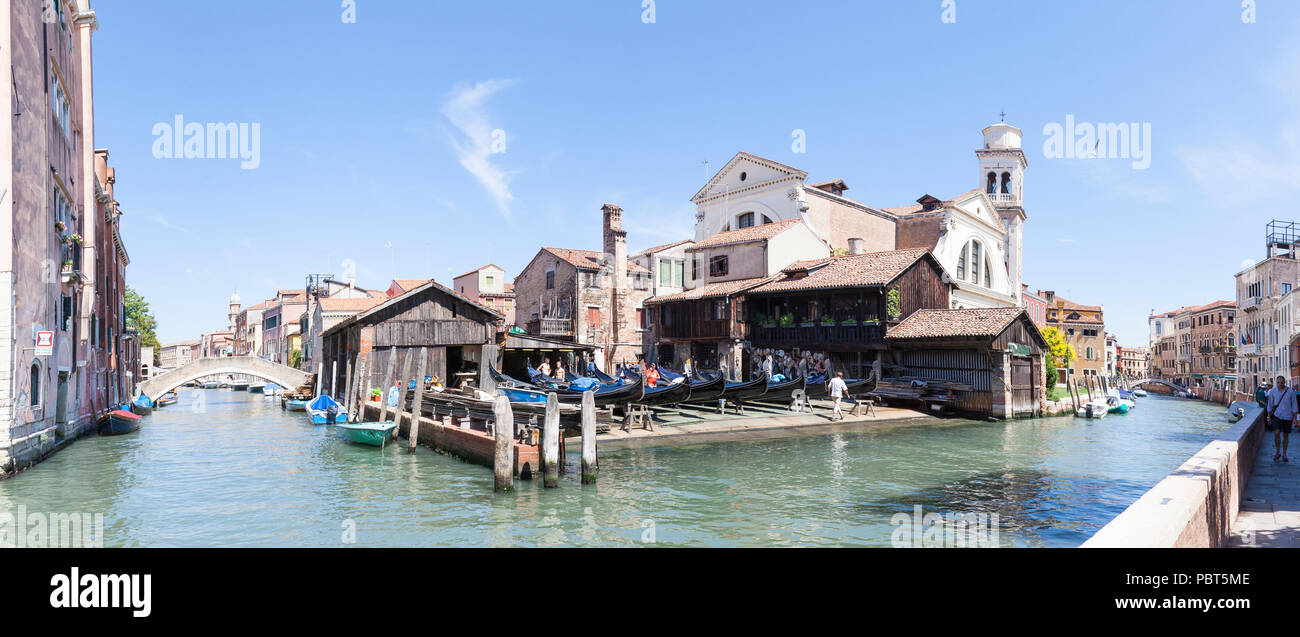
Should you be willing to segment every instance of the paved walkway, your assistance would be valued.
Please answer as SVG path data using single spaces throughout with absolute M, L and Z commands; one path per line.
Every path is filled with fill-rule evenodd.
M 1300 435 L 1292 434 L 1288 456 L 1291 462 L 1273 462 L 1274 448 L 1272 432 L 1266 432 L 1236 520 L 1233 525 L 1230 547 L 1259 547 L 1300 548 Z
M 813 431 L 835 430 L 849 426 L 860 428 L 866 424 L 933 422 L 937 419 L 915 410 L 876 406 L 874 415 L 867 413 L 861 416 L 848 415 L 843 421 L 831 421 L 831 401 L 813 400 L 814 413 L 793 413 L 785 405 L 762 403 L 747 404 L 743 416 L 730 411 L 722 415 L 707 407 L 655 408 L 654 432 L 638 427 L 628 432 L 621 431 L 621 419 L 615 419 L 607 434 L 601 434 L 597 440 L 602 449 L 645 443 L 656 443 L 668 438 L 688 437 L 702 442 L 716 438 L 746 438 L 764 435 L 783 435 L 780 431 L 793 429 Z M 573 440 L 580 440 L 579 436 L 568 436 Z

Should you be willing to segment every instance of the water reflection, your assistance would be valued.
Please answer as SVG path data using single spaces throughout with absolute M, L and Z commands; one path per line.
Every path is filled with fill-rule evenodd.
M 32 470 L 0 484 L 0 506 L 28 505 L 29 510 L 104 513 L 108 546 L 342 546 L 353 532 L 358 546 L 638 546 L 650 543 L 673 546 L 889 546 L 892 515 L 920 505 L 929 513 L 998 513 L 1001 543 L 1018 546 L 1075 546 L 1226 427 L 1217 407 L 1150 397 L 1131 415 L 1090 422 L 1071 418 L 999 423 L 956 421 L 728 442 L 603 451 L 598 485 L 579 485 L 577 448 L 568 455 L 561 489 L 543 490 L 539 481 L 517 481 L 514 494 L 493 494 L 491 470 L 422 449 L 410 454 L 403 441 L 380 449 L 346 444 L 329 427 L 308 425 L 304 414 L 281 411 L 278 402 L 239 392 L 199 390 L 183 393 L 181 403 L 151 415 L 138 435 L 80 440 Z

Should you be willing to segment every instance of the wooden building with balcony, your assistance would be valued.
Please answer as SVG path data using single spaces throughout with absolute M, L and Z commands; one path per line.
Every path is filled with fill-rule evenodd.
M 949 308 L 951 288 L 942 266 L 928 250 L 916 249 L 836 256 L 796 262 L 773 276 L 710 284 L 678 294 L 650 299 L 661 361 L 693 359 L 700 368 L 714 368 L 724 361 L 729 369 L 750 370 L 752 350 L 808 351 L 829 356 L 833 366 L 855 377 L 878 371 L 881 352 L 888 348 L 885 337 L 888 326 L 922 308 Z
M 504 316 L 434 281 L 429 282 L 344 320 L 321 333 L 321 387 L 327 391 L 333 386 L 335 395 L 342 395 L 347 382 L 348 365 L 358 374 L 359 364 L 365 362 L 364 389 L 382 386 L 391 361 L 395 374 L 403 374 L 408 360 L 412 361 L 411 370 L 415 370 L 418 360 L 409 358 L 425 351 L 426 375 L 439 377 L 450 386 L 466 379 L 477 382 L 483 359 L 483 346 L 493 344 L 497 326 Z

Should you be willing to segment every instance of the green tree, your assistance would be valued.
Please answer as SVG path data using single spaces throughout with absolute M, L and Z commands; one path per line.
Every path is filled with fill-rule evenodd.
M 1059 379 L 1059 373 L 1055 365 L 1048 365 L 1046 372 L 1046 388 L 1050 390 L 1055 388 Z
M 289 366 L 294 368 L 298 368 L 300 366 L 302 358 L 302 353 L 301 349 L 293 349 L 290 354 L 290 361 Z
M 1045 327 L 1040 331 L 1048 346 L 1047 350 L 1052 367 L 1061 368 L 1066 367 L 1075 359 L 1075 351 L 1066 341 L 1064 336 L 1059 329 L 1052 327 Z
M 144 347 L 154 347 L 154 365 L 158 365 L 160 361 L 161 347 L 156 334 L 157 323 L 156 318 L 152 315 L 149 304 L 143 296 L 127 285 L 125 300 L 126 323 L 128 328 L 136 330 L 141 336 L 141 342 Z

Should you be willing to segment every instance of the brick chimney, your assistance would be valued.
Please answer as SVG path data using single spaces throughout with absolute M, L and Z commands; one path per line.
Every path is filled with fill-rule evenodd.
M 602 207 L 603 217 L 603 251 L 612 261 L 611 265 L 613 278 L 612 285 L 615 289 L 620 289 L 626 286 L 628 268 L 627 264 L 626 231 L 621 228 L 622 209 L 613 204 L 606 204 Z

